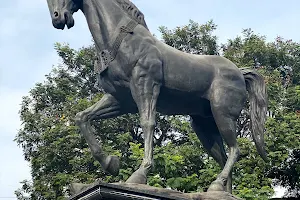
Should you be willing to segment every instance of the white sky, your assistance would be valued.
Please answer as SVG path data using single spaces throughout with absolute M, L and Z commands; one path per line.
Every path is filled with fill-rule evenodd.
M 55 42 L 69 43 L 71 47 L 76 49 L 91 44 L 91 37 L 82 14 L 77 12 L 74 16 L 75 20 L 75 27 L 69 30 L 60 31 L 53 28 L 45 0 L 1 0 L 0 13 L 0 109 L 0 158 L 1 162 L 0 169 L 0 199 L 7 199 L 14 196 L 14 190 L 20 187 L 19 181 L 30 178 L 30 170 L 23 158 L 22 152 L 13 140 L 20 125 L 18 112 L 22 96 L 27 95 L 29 90 L 38 82 L 44 80 L 44 76 L 50 72 L 52 65 L 56 65 L 59 61 L 53 46 Z M 298 42 L 300 38 L 299 29 L 300 14 L 299 9 L 300 1 L 292 0 L 281 1 L 277 0 L 268 0 L 260 1 L 256 0 L 248 1 L 232 0 L 228 1 L 220 0 L 201 1 L 197 0 L 132 0 L 145 15 L 146 21 L 151 31 L 159 36 L 157 29 L 162 25 L 172 28 L 187 24 L 189 19 L 203 24 L 212 18 L 218 26 L 216 34 L 223 43 L 239 34 L 243 28 L 252 28 L 255 32 L 267 36 L 268 40 L 272 40 L 278 35 L 282 36 L 287 39 L 292 39 Z

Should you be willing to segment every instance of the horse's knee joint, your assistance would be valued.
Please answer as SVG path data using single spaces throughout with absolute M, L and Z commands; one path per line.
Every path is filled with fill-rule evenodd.
M 142 129 L 143 127 L 148 128 L 153 127 L 151 128 L 155 127 L 156 123 L 155 125 L 155 122 L 151 122 L 148 120 L 141 120 L 141 124 L 140 122 Z
M 85 115 L 81 112 L 80 112 L 76 114 L 75 119 L 76 124 L 78 125 L 84 122 L 85 120 L 86 122 L 86 118 Z

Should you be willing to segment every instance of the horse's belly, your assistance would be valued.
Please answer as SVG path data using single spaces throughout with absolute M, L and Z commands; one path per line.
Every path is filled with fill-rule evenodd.
M 209 100 L 200 97 L 196 94 L 192 92 L 188 93 L 176 90 L 169 89 L 162 86 L 161 91 L 158 99 L 157 106 L 157 111 L 163 114 L 170 115 L 174 115 L 178 114 L 183 115 L 192 115 L 211 116 L 211 109 Z

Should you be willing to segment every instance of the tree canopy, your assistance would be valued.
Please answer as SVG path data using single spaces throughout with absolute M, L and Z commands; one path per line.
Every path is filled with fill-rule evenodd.
M 17 199 L 63 199 L 69 195 L 67 186 L 72 182 L 90 183 L 98 179 L 108 182 L 125 181 L 139 166 L 143 157 L 143 134 L 136 115 L 126 115 L 113 119 L 102 120 L 98 122 L 92 122 L 97 132 L 96 137 L 101 140 L 104 150 L 121 158 L 121 167 L 120 174 L 114 177 L 102 171 L 99 163 L 93 159 L 87 144 L 79 133 L 74 121 L 75 114 L 96 102 L 103 96 L 103 92 L 94 88 L 95 78 L 93 70 L 93 65 L 95 58 L 95 49 L 93 45 L 76 50 L 67 45 L 56 44 L 55 49 L 62 60 L 46 77 L 44 82 L 36 84 L 23 99 L 20 114 L 22 126 L 17 135 L 15 140 L 23 149 L 25 160 L 30 161 L 32 180 L 24 180 L 20 189 L 16 191 Z M 244 199 L 269 199 L 274 193 L 273 186 L 280 185 L 288 189 L 287 196 L 300 196 L 300 190 L 300 81 L 300 44 L 295 42 L 278 37 L 272 42 L 266 41 L 265 37 L 255 33 L 250 29 L 243 30 L 241 36 L 229 40 L 224 44 L 218 44 L 217 37 L 213 34 L 217 27 L 213 20 L 201 25 L 191 20 L 187 25 L 170 30 L 166 27 L 160 27 L 163 42 L 180 50 L 195 54 L 205 54 L 225 56 L 234 62 L 239 67 L 249 67 L 256 68 L 264 75 L 267 86 L 269 98 L 269 110 L 265 136 L 267 149 L 270 162 L 266 163 L 260 158 L 250 136 L 248 111 L 246 106 L 238 122 L 238 138 L 241 151 L 241 158 L 235 166 L 233 176 L 233 193 Z M 147 183 L 157 187 L 167 187 L 185 192 L 196 191 L 205 191 L 220 171 L 216 162 L 204 151 L 200 142 L 190 126 L 188 116 L 166 116 L 157 114 L 158 123 L 155 132 L 155 144 L 154 155 L 155 167 L 151 172 Z

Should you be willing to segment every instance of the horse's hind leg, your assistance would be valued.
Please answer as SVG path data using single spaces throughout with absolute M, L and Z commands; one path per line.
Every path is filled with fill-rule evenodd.
M 117 175 L 119 171 L 119 161 L 118 157 L 114 156 L 107 156 L 103 151 L 94 134 L 94 130 L 91 125 L 90 122 L 93 120 L 103 119 L 110 118 L 118 116 L 122 114 L 119 103 L 113 96 L 107 94 L 102 97 L 100 101 L 83 111 L 78 113 L 75 120 L 80 129 L 81 134 L 83 135 L 91 150 L 92 154 L 95 159 L 99 161 L 104 170 L 108 172 L 113 175 Z
M 191 124 L 193 128 L 199 139 L 208 153 L 213 157 L 223 170 L 227 159 L 227 156 L 224 147 L 223 140 L 220 134 L 217 126 L 213 117 L 212 117 L 191 116 L 192 120 L 191 119 Z M 228 178 L 228 179 L 226 187 L 226 191 L 231 193 L 232 191 L 232 183 L 231 179 L 232 179 L 231 173 Z
M 228 158 L 224 167 L 222 171 L 218 176 L 216 180 L 212 183 L 208 190 L 209 191 L 224 191 L 224 187 L 227 182 L 228 178 L 232 171 L 233 167 L 239 156 L 239 150 L 236 138 L 236 121 L 239 116 L 244 104 L 246 97 L 246 92 L 245 88 L 233 87 L 226 87 L 226 83 L 216 85 L 217 89 L 212 93 L 211 98 L 211 107 L 214 118 L 219 131 L 229 148 L 229 153 Z

